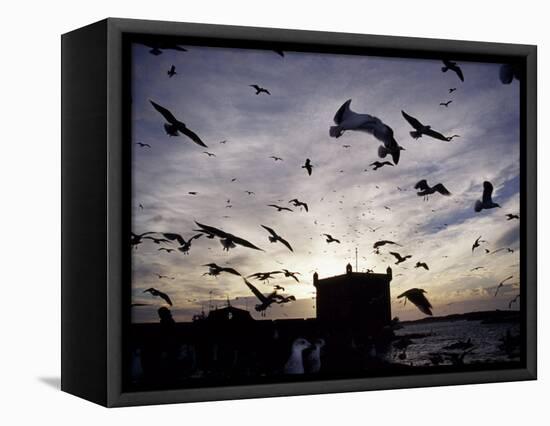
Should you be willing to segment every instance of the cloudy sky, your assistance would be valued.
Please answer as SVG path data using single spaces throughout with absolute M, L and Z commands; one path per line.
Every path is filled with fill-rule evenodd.
M 160 246 L 146 240 L 133 253 L 133 301 L 152 304 L 133 309 L 133 321 L 157 321 L 156 310 L 162 302 L 142 292 L 151 286 L 168 293 L 174 302 L 172 313 L 177 321 L 189 321 L 192 315 L 213 306 L 224 307 L 228 298 L 234 306 L 250 309 L 255 317 L 255 298 L 240 278 L 225 274 L 218 277 L 203 276 L 205 262 L 234 267 L 244 275 L 283 268 L 300 272 L 300 284 L 284 276 L 269 283 L 282 285 L 298 301 L 269 308 L 267 318 L 302 318 L 315 316 L 312 274 L 316 270 L 321 278 L 344 273 L 347 262 L 355 266 L 355 248 L 358 252 L 359 270 L 371 269 L 383 273 L 390 264 L 395 274 L 391 284 L 392 312 L 403 320 L 424 317 L 413 305 L 400 303 L 396 296 L 411 287 L 424 288 L 436 315 L 509 307 L 508 302 L 519 293 L 519 220 L 506 221 L 505 213 L 519 213 L 519 84 L 502 85 L 498 78 L 499 64 L 460 62 L 466 80 L 463 84 L 453 72 L 441 73 L 441 61 L 289 52 L 283 58 L 271 51 L 187 46 L 188 52 L 165 51 L 159 56 L 151 55 L 147 46 L 133 45 L 132 99 L 133 177 L 133 232 L 178 232 L 186 239 L 196 234 L 194 220 L 245 238 L 266 251 L 261 252 L 238 246 L 226 253 L 217 239 L 194 239 L 189 255 L 157 251 Z M 398 165 L 373 171 L 369 164 L 377 160 L 378 141 L 364 132 L 347 132 L 337 140 L 328 136 L 334 113 L 349 98 L 353 111 L 375 115 L 394 130 L 396 140 L 405 148 Z M 204 149 L 183 136 L 169 137 L 163 129 L 164 119 L 151 107 L 150 99 L 169 109 L 209 146 Z M 446 135 L 461 134 L 450 143 L 429 138 L 411 139 L 409 124 L 402 118 L 401 109 Z M 503 208 L 473 212 L 474 201 L 480 198 L 485 179 L 495 186 L 494 199 Z M 425 201 L 412 188 L 422 178 L 431 185 L 442 182 L 453 195 L 447 198 L 436 194 Z M 395 250 L 414 257 L 397 266 L 386 246 L 376 255 L 371 245 L 379 239 L 390 239 L 402 245 Z M 262 224 L 273 228 L 293 245 L 294 254 L 280 243 L 271 244 Z M 295 197 L 309 204 L 309 213 L 293 207 L 287 202 Z M 255 95 L 251 83 L 267 88 L 272 95 Z M 472 243 L 481 235 L 486 242 L 472 255 Z M 312 177 L 301 167 L 308 157 L 314 166 Z M 323 232 L 335 236 L 342 244 L 326 244 Z M 496 285 L 511 274 L 513 278 L 494 296 Z M 290 206 L 294 211 L 278 212 L 267 204 Z M 271 292 L 273 286 L 253 281 L 263 293 Z M 169 79 L 166 72 L 174 63 L 178 74 Z M 417 261 L 426 262 L 431 270 L 413 268 Z M 484 253 L 508 246 L 515 252 Z M 151 148 L 140 148 L 135 142 L 151 144 Z M 447 109 L 438 104 L 453 99 Z M 270 160 L 271 155 L 282 157 L 283 161 Z M 217 156 L 208 158 L 206 150 Z

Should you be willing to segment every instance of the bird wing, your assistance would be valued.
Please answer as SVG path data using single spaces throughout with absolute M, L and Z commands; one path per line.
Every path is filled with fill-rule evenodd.
M 233 268 L 224 267 L 220 270 L 234 275 L 241 276 L 241 274 Z
M 292 253 L 293 251 L 293 250 L 290 244 L 290 243 L 283 238 L 279 236 L 278 239 L 281 243 L 285 245 Z
M 351 99 L 349 99 L 338 109 L 333 119 L 335 123 L 336 124 L 340 124 L 345 118 L 345 116 L 349 114 L 351 110 L 350 109 Z
M 483 192 L 482 199 L 483 203 L 487 203 L 492 201 L 492 198 L 493 186 L 489 181 L 485 181 L 483 184 L 484 189 Z
M 252 292 L 262 303 L 266 303 L 268 302 L 268 298 L 267 298 L 253 285 L 245 278 L 243 276 L 243 279 L 245 283 Z
M 278 234 L 271 228 L 267 226 L 263 225 L 260 226 L 262 227 L 268 231 L 272 236 L 277 238 L 278 236 Z
M 444 141 L 449 141 L 447 140 L 449 139 L 439 132 L 436 131 L 432 129 L 429 129 L 423 132 L 423 133 L 428 136 Z
M 189 239 L 189 242 L 195 239 L 201 238 L 200 237 L 204 234 L 200 233 L 195 235 Z
M 395 252 L 389 252 L 389 254 L 393 255 L 397 260 L 401 260 L 403 259 L 401 255 L 399 253 Z
M 226 238 L 230 235 L 223 231 L 217 228 L 210 226 L 201 224 L 195 221 L 196 225 L 198 226 L 208 234 L 213 235 L 220 238 Z
M 453 68 L 453 69 L 456 73 L 461 81 L 464 82 L 464 76 L 460 67 L 456 65 Z
M 169 296 L 165 293 L 158 291 L 158 296 L 165 300 L 171 307 L 173 304 Z
M 177 240 L 180 245 L 184 245 L 186 242 L 180 234 L 174 233 L 163 233 L 163 236 L 172 241 Z
M 261 251 L 265 251 L 264 250 L 256 246 L 248 241 L 244 239 L 231 234 L 226 234 L 229 239 L 235 244 L 245 247 Z
M 417 290 L 418 291 L 412 291 L 406 292 L 406 297 L 422 312 L 427 315 L 433 315 L 431 309 L 432 309 L 432 305 L 421 291 Z
M 452 194 L 446 189 L 446 188 L 443 184 L 439 183 L 432 188 L 436 191 L 443 195 L 448 196 Z
M 179 122 L 171 112 L 167 109 L 158 104 L 151 100 L 150 101 L 150 102 L 153 106 L 166 120 L 168 122 L 172 124 L 178 124 Z
M 179 122 L 175 123 L 177 127 L 178 132 L 179 131 L 188 137 L 194 142 L 199 145 L 207 148 L 207 145 L 202 141 L 198 135 L 189 129 L 182 123 L 178 121 Z
M 423 126 L 423 125 L 420 121 L 413 117 L 409 115 L 404 111 L 402 109 L 402 114 L 405 119 L 411 126 L 417 130 L 421 129 Z
M 428 189 L 429 189 L 429 187 L 426 179 L 423 179 L 415 184 L 414 189 L 418 189 L 424 191 Z
M 308 209 L 308 204 L 304 202 L 300 203 L 302 204 L 306 211 L 306 212 L 310 211 Z

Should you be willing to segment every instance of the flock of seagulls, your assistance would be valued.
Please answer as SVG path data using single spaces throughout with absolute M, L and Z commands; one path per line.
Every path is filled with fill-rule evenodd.
M 352 99 L 348 99 L 337 110 L 333 119 L 334 125 L 329 127 L 329 136 L 337 139 L 351 131 L 367 133 L 380 142 L 377 152 L 378 157 L 384 161 L 375 161 L 369 164 L 374 172 L 383 168 L 397 166 L 405 149 L 396 140 L 393 129 L 380 118 L 374 115 L 354 112 L 351 108 Z M 157 250 L 168 253 L 178 251 L 188 256 L 193 241 L 203 237 L 210 240 L 218 240 L 224 251 L 228 252 L 238 246 L 257 251 L 265 251 L 247 239 L 216 227 L 196 222 L 195 234 L 186 239 L 180 233 L 158 232 L 131 233 L 130 245 L 136 249 L 146 239 L 157 245 L 164 245 Z M 274 286 L 274 290 L 266 295 L 250 282 L 248 278 L 266 282 L 274 276 L 281 275 L 299 282 L 298 273 L 285 269 L 275 271 L 254 273 L 245 277 L 234 268 L 220 266 L 215 263 L 207 263 L 208 271 L 202 275 L 217 277 L 224 273 L 240 277 L 258 301 L 255 309 L 263 315 L 271 305 L 288 303 L 297 299 L 293 296 L 280 295 L 278 291 L 285 291 L 284 287 L 278 284 Z M 164 120 L 164 130 L 168 136 L 175 137 L 182 135 L 203 148 L 209 148 L 199 136 L 169 110 L 150 99 L 152 106 Z M 413 128 L 409 135 L 415 140 L 427 137 L 445 142 L 449 142 L 461 135 L 446 136 L 401 109 L 402 118 Z M 426 315 L 432 315 L 432 305 L 427 299 L 425 289 L 413 288 L 400 294 L 397 298 L 409 301 Z M 416 195 L 427 201 L 430 195 L 439 194 L 448 198 L 452 193 L 441 183 L 430 186 L 426 178 L 415 183 Z M 492 200 L 493 188 L 492 182 L 484 181 L 482 198 L 474 203 L 475 213 L 501 206 Z M 294 250 L 288 239 L 284 238 L 272 227 L 259 224 L 268 234 L 268 242 L 282 244 L 293 254 Z M 178 44 L 156 43 L 147 44 L 152 55 L 158 56 L 165 50 L 187 51 Z M 453 71 L 461 82 L 465 81 L 463 71 L 457 63 L 449 60 L 443 60 L 442 72 Z M 507 84 L 520 75 L 513 69 L 501 69 L 500 77 L 503 83 Z M 380 250 L 387 245 L 402 247 L 399 243 L 386 239 L 375 241 L 373 248 L 375 254 L 380 255 Z M 309 204 L 296 197 L 287 202 L 294 208 L 309 212 Z M 394 257 L 397 266 L 414 257 L 410 254 L 403 255 L 395 250 L 387 253 Z M 167 295 L 154 288 L 150 288 L 144 291 L 152 296 L 161 298 L 171 306 L 172 302 Z M 255 90 L 254 95 L 271 95 L 270 90 L 257 84 L 248 85 Z M 327 244 L 340 244 L 342 240 L 328 233 L 322 233 Z M 313 346 L 307 341 L 294 341 L 297 353 Z M 280 212 L 295 212 L 292 208 L 274 203 L 266 205 Z M 314 167 L 311 158 L 306 158 L 302 167 L 311 177 Z M 414 268 L 431 271 L 426 262 L 417 261 Z M 472 245 L 472 253 L 485 242 L 480 236 Z M 177 75 L 176 68 L 173 64 L 167 72 L 169 79 Z M 275 163 L 285 161 L 279 155 L 269 156 Z M 441 107 L 449 108 L 453 100 L 439 103 Z M 508 213 L 507 220 L 519 219 L 519 215 Z M 136 142 L 140 148 L 151 148 L 151 144 Z M 508 277 L 497 286 L 495 296 L 506 281 L 513 277 Z M 216 157 L 215 153 L 207 151 L 202 152 L 209 157 Z M 249 196 L 255 196 L 254 191 L 245 190 Z M 198 195 L 198 191 L 188 191 L 188 195 Z M 275 51 L 280 57 L 285 57 L 284 52 Z M 455 92 L 457 88 L 451 87 L 448 94 Z M 371 232 L 376 232 L 380 227 L 375 228 L 369 227 Z M 495 251 L 506 250 L 513 252 L 511 248 L 502 248 Z M 482 270 L 483 266 L 472 269 L 472 271 Z M 296 360 L 289 360 L 290 365 L 294 365 Z M 229 199 L 226 208 L 232 207 Z M 391 211 L 390 206 L 384 206 L 386 210 Z M 169 246 L 177 242 L 175 249 Z M 343 145 L 347 150 L 352 145 Z M 235 182 L 238 178 L 233 178 L 230 182 Z M 224 144 L 228 141 L 224 140 L 219 143 Z M 391 160 L 384 160 L 388 156 Z

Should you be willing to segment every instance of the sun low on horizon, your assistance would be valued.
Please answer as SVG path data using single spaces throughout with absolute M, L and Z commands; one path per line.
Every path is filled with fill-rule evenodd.
M 463 82 L 452 69 L 442 72 L 442 60 L 415 59 L 285 51 L 283 55 L 267 50 L 186 46 L 186 51 L 164 50 L 161 55 L 152 55 L 148 47 L 135 42 L 132 52 L 132 231 L 139 241 L 132 248 L 132 322 L 158 322 L 158 307 L 168 306 L 177 322 L 189 322 L 196 315 L 229 305 L 248 310 L 255 319 L 313 318 L 316 312 L 313 273 L 322 278 L 345 274 L 347 263 L 357 272 L 384 273 L 391 266 L 391 312 L 402 320 L 415 320 L 426 316 L 414 305 L 396 297 L 411 288 L 424 289 L 436 316 L 477 311 L 519 309 L 520 245 L 520 99 L 518 82 L 503 85 L 498 75 L 501 64 L 460 61 Z M 395 144 L 388 144 L 386 134 L 348 128 L 331 131 L 338 111 L 365 119 L 376 128 L 391 129 Z M 294 296 L 294 300 L 270 305 L 263 316 L 254 309 L 260 301 L 245 283 L 244 277 L 265 296 L 275 291 L 283 297 Z M 209 264 L 236 270 L 241 276 L 231 273 L 210 274 Z M 416 139 L 409 116 L 427 126 Z M 492 186 L 492 205 L 485 201 L 488 182 Z M 147 289 L 157 290 L 169 296 L 170 304 Z M 227 244 L 211 228 L 232 236 Z M 253 274 L 277 272 L 263 281 Z M 381 146 L 389 151 L 381 159 Z

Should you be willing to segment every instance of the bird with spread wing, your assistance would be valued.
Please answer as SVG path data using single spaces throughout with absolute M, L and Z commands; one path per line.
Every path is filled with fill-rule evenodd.
M 430 125 L 426 125 L 422 124 L 419 120 L 413 117 L 402 110 L 402 114 L 405 119 L 415 130 L 410 132 L 411 137 L 415 139 L 419 139 L 424 135 L 429 136 L 433 138 L 448 142 L 449 138 L 445 136 L 441 133 L 432 129 Z
M 401 298 L 405 298 L 405 305 L 407 300 L 414 304 L 420 311 L 427 315 L 433 316 L 433 314 L 431 310 L 433 307 L 424 294 L 426 291 L 422 289 L 413 288 L 404 292 L 396 297 Z
M 154 102 L 151 99 L 150 102 L 155 109 L 162 115 L 167 122 L 164 126 L 166 133 L 170 136 L 178 136 L 180 132 L 185 135 L 197 144 L 203 147 L 208 147 L 201 139 L 197 134 L 192 131 L 182 122 L 175 118 L 175 117 L 169 110 Z
M 291 247 L 290 243 L 280 236 L 271 228 L 267 226 L 263 225 L 260 225 L 271 234 L 268 238 L 271 243 L 274 243 L 279 242 L 286 246 L 291 252 L 293 252 L 293 248 Z

